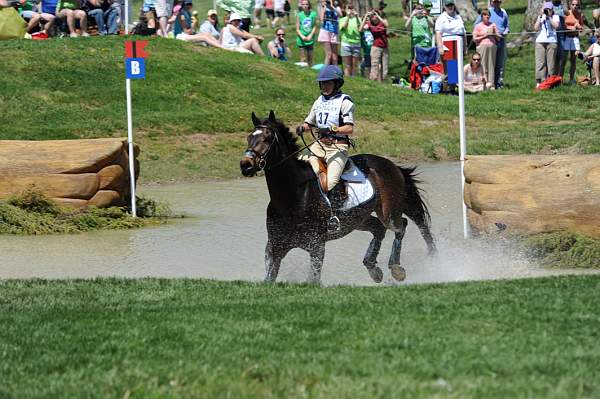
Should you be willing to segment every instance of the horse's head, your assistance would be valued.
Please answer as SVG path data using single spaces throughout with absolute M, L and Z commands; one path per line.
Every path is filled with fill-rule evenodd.
M 256 117 L 253 111 L 252 115 L 252 119 L 254 126 L 254 131 L 247 136 L 247 147 L 240 162 L 241 173 L 245 176 L 250 177 L 254 176 L 258 171 L 264 169 L 267 162 L 267 158 L 278 140 L 278 136 L 274 128 L 276 121 L 274 112 L 270 111 L 269 117 L 262 121 Z

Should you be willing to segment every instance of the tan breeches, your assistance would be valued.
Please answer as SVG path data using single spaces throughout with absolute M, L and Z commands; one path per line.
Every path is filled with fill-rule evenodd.
M 339 181 L 348 157 L 348 144 L 326 144 L 315 142 L 300 154 L 299 159 L 310 163 L 316 175 L 319 173 L 319 165 L 317 157 L 325 159 L 327 164 L 327 191 L 331 190 Z

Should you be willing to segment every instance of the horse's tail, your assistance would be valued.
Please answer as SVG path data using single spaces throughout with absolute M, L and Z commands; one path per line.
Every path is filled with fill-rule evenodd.
M 404 213 L 417 225 L 423 237 L 427 244 L 430 255 L 436 252 L 436 248 L 431 231 L 431 217 L 427 206 L 421 195 L 422 189 L 417 185 L 421 183 L 421 180 L 417 179 L 416 167 L 407 167 L 397 166 L 404 178 L 405 182 L 406 201 L 407 207 Z

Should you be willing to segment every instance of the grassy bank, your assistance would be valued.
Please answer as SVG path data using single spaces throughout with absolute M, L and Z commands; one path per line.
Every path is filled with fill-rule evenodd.
M 134 219 L 126 208 L 114 207 L 100 209 L 95 207 L 80 210 L 69 208 L 58 207 L 53 201 L 37 191 L 29 189 L 19 195 L 0 202 L 0 234 L 25 234 L 30 235 L 76 233 L 97 230 L 127 229 L 162 224 L 167 222 L 172 213 L 166 204 L 143 198 L 137 198 L 136 204 L 138 217 Z
M 295 397 L 309 398 L 434 397 L 438 398 L 597 397 L 600 393 L 600 351 L 597 344 L 600 320 L 598 316 L 600 276 L 581 276 L 509 281 L 379 288 L 321 287 L 298 285 L 270 285 L 187 280 L 0 281 L 0 397 L 134 397 L 233 397 L 238 398 Z
M 301 121 L 318 93 L 314 80 L 315 72 L 268 59 L 199 47 L 173 40 L 150 39 L 151 56 L 147 61 L 147 79 L 133 82 L 133 101 L 136 138 L 142 149 L 142 181 L 159 181 L 205 177 L 234 177 L 239 175 L 237 163 L 244 146 L 244 136 L 251 129 L 249 116 L 252 111 L 265 115 L 271 109 L 292 126 Z M 3 111 L 0 116 L 0 139 L 51 139 L 123 136 L 126 129 L 122 38 L 89 38 L 89 40 L 9 41 L 0 42 L 0 101 Z M 527 46 L 509 52 L 506 80 L 511 89 L 466 97 L 466 103 L 470 154 L 579 152 L 591 153 L 600 151 L 600 144 L 595 102 L 599 94 L 597 88 L 565 87 L 543 93 L 533 93 L 533 47 Z M 352 95 L 357 105 L 358 150 L 406 160 L 456 159 L 459 153 L 457 98 L 450 96 L 431 96 L 369 82 L 362 78 L 347 79 L 346 91 Z M 408 38 L 402 35 L 391 41 L 391 72 L 399 76 L 403 71 L 402 63 L 408 56 Z M 517 26 L 523 3 L 507 2 L 508 10 Z M 398 11 L 390 7 L 391 27 L 403 27 Z M 203 13 L 209 5 L 201 3 L 197 8 Z M 272 36 L 271 30 L 262 29 L 259 33 Z

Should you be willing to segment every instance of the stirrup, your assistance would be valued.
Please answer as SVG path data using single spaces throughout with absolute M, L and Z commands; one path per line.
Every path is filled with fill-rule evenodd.
M 341 227 L 341 223 L 338 217 L 334 215 L 329 218 L 327 225 L 327 229 L 328 233 L 335 233 L 340 231 Z

